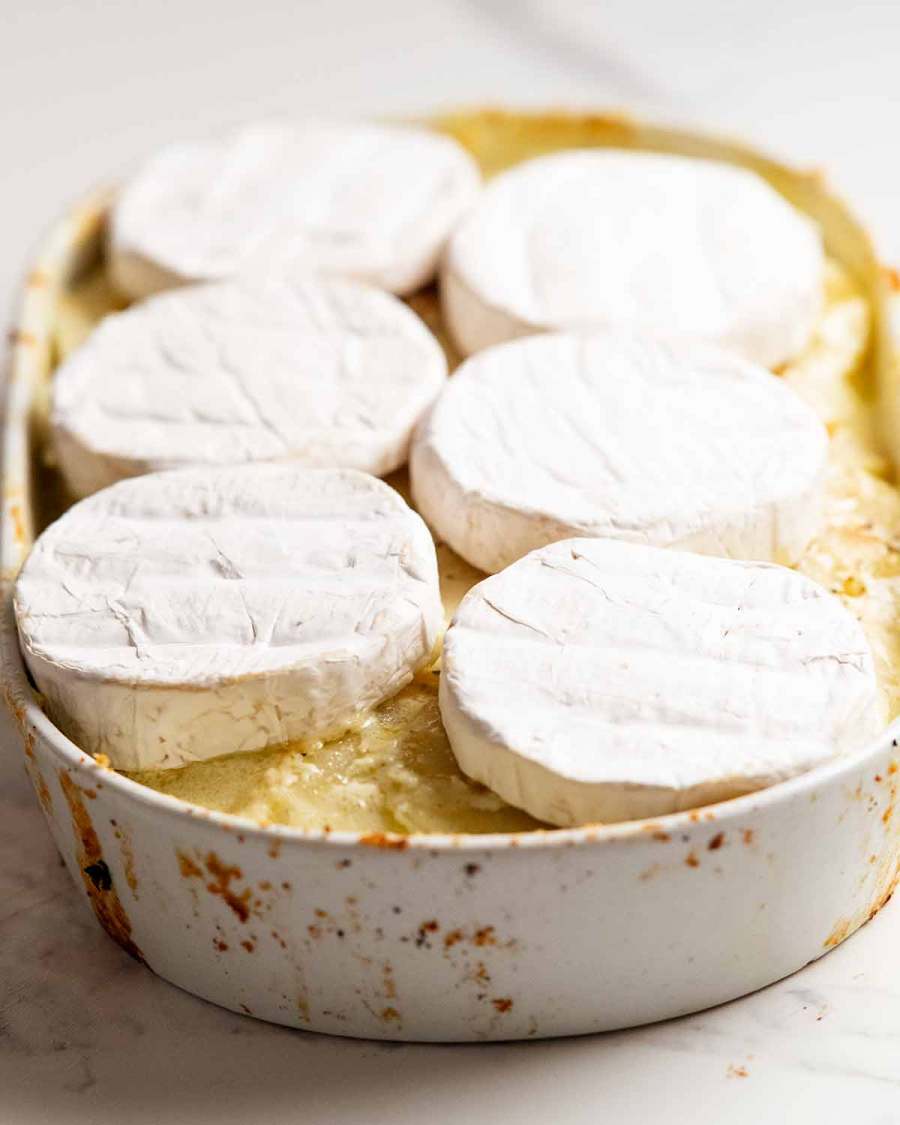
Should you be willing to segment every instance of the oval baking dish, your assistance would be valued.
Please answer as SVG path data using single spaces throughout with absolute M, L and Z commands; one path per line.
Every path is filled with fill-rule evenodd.
M 660 1020 L 731 999 L 791 973 L 848 937 L 888 900 L 897 877 L 900 813 L 896 814 L 900 722 L 864 750 L 790 781 L 726 803 L 649 822 L 499 835 L 363 835 L 269 827 L 184 804 L 104 768 L 64 737 L 45 716 L 23 670 L 11 608 L 11 584 L 40 526 L 50 478 L 41 460 L 57 306 L 62 293 L 100 257 L 107 194 L 101 192 L 72 209 L 51 232 L 28 275 L 11 347 L 3 468 L 2 553 L 3 606 L 2 655 L 5 695 L 22 731 L 28 772 L 68 870 L 104 928 L 127 952 L 173 983 L 222 1006 L 290 1026 L 350 1036 L 448 1041 L 524 1038 L 584 1033 Z M 879 268 L 866 233 L 816 175 L 796 173 L 733 144 L 607 117 L 484 113 L 441 121 L 477 153 L 486 136 L 508 164 L 527 153 L 592 143 L 713 157 L 752 167 L 819 222 L 830 253 L 867 292 L 875 324 L 872 362 L 886 434 L 897 417 L 900 343 L 890 332 L 900 304 L 888 273 Z

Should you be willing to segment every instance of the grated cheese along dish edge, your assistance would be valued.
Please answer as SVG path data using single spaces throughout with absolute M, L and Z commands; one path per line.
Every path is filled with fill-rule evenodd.
M 360 731 L 327 746 L 288 747 L 194 765 L 179 771 L 135 775 L 142 783 L 204 806 L 293 826 L 359 830 L 440 831 L 501 831 L 527 828 L 537 823 L 463 777 L 453 761 L 438 717 L 434 676 L 426 672 L 373 716 Z M 867 304 L 846 274 L 829 265 L 827 306 L 809 345 L 785 371 L 783 376 L 819 413 L 831 433 L 825 527 L 800 560 L 798 568 L 840 594 L 865 627 L 892 716 L 896 712 L 898 647 L 890 622 L 900 561 L 892 545 L 900 527 L 900 498 L 883 479 L 886 469 L 874 441 L 872 407 L 862 365 L 869 325 Z M 110 296 L 103 276 L 93 276 L 71 297 L 59 321 L 60 351 L 68 351 L 96 316 L 110 307 Z M 439 553 L 445 608 L 449 612 L 462 593 L 482 576 L 441 546 Z M 412 303 L 435 324 L 435 304 L 432 294 L 418 294 Z M 405 491 L 405 474 L 397 474 L 388 481 Z

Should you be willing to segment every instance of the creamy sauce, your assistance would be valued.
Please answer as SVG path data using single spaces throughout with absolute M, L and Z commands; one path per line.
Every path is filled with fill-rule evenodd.
M 541 827 L 537 822 L 461 774 L 450 751 L 437 708 L 438 667 L 421 674 L 416 681 L 370 716 L 363 727 L 334 742 L 309 746 L 291 745 L 194 764 L 178 770 L 133 774 L 142 784 L 205 808 L 241 815 L 257 821 L 306 828 L 365 832 L 506 832 Z M 782 373 L 784 378 L 821 413 L 831 435 L 826 526 L 798 567 L 836 593 L 863 623 L 874 652 L 888 712 L 892 718 L 900 709 L 900 493 L 887 481 L 888 463 L 880 454 L 874 433 L 873 396 L 864 364 L 870 327 L 868 304 L 848 276 L 833 264 L 829 267 L 826 311 L 808 350 Z M 117 305 L 103 275 L 96 274 L 65 298 L 60 312 L 57 345 L 61 357 L 77 346 L 99 317 Z M 448 620 L 464 592 L 483 576 L 441 544 L 438 549 L 445 608 Z M 417 312 L 441 334 L 436 294 L 432 290 L 413 299 Z M 389 479 L 408 499 L 408 481 L 404 471 Z

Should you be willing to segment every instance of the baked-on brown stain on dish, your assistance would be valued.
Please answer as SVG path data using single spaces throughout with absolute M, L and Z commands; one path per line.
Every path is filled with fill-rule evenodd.
M 210 852 L 206 857 L 205 864 L 207 870 L 212 878 L 210 882 L 206 884 L 206 888 L 211 894 L 218 895 L 229 907 L 242 922 L 246 922 L 250 914 L 250 902 L 251 892 L 248 887 L 239 895 L 234 892 L 231 887 L 232 881 L 242 877 L 241 869 L 236 866 L 224 864 L 214 852 Z
M 891 821 L 897 798 L 896 762 L 892 761 L 888 768 L 889 781 L 888 804 L 880 818 L 886 830 L 883 846 L 869 859 L 870 866 L 875 868 L 873 878 L 874 886 L 869 905 L 851 916 L 838 918 L 822 945 L 826 950 L 838 945 L 876 915 L 891 900 L 900 880 L 900 859 L 897 845 L 900 834 L 900 825 Z M 869 811 L 877 811 L 879 803 L 875 802 Z
M 53 807 L 52 794 L 38 766 L 33 747 L 35 737 L 29 731 L 24 732 L 25 768 L 34 788 L 40 804 L 48 818 L 52 815 Z
M 177 855 L 181 876 L 185 878 L 202 878 L 203 873 L 200 867 L 189 856 L 178 850 Z
M 45 812 L 49 815 L 52 813 L 52 795 L 41 772 L 35 768 L 33 773 L 32 778 L 39 801 Z
M 115 822 L 110 822 L 113 823 L 115 837 L 119 845 L 123 871 L 129 887 L 135 899 L 139 899 L 138 882 L 136 871 L 134 850 L 130 839 L 124 829 Z
M 32 347 L 37 345 L 38 341 L 37 337 L 33 334 L 29 332 L 17 329 L 12 329 L 8 334 L 8 341 L 11 347 L 22 346 Z
M 25 523 L 20 502 L 16 502 L 9 505 L 9 517 L 12 523 L 13 529 L 14 542 L 18 545 L 24 545 L 26 542 L 26 536 Z
M 221 898 L 242 922 L 246 922 L 250 917 L 252 891 L 246 887 L 239 895 L 234 891 L 231 884 L 234 880 L 242 878 L 242 872 L 239 867 L 225 864 L 214 852 L 209 852 L 204 862 L 206 870 L 211 878 L 205 885 L 208 892 Z M 198 863 L 181 851 L 176 852 L 182 878 L 204 880 L 204 872 Z
M 360 837 L 359 843 L 366 846 L 390 850 L 405 850 L 409 845 L 408 838 L 403 836 L 393 836 L 383 833 L 370 833 Z
M 99 839 L 79 788 L 64 769 L 58 775 L 61 790 L 69 806 L 76 846 L 76 854 L 84 886 L 96 918 L 107 934 L 131 956 L 143 963 L 143 954 L 132 938 L 132 926 L 115 889 L 110 871 L 104 860 Z
M 838 921 L 835 925 L 823 944 L 824 948 L 828 949 L 841 944 L 849 935 L 852 931 L 852 924 L 851 920 L 846 918 Z

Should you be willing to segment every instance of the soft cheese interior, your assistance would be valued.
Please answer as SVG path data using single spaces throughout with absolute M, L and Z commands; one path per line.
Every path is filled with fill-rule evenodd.
M 181 769 L 132 774 L 145 785 L 201 806 L 262 821 L 299 827 L 368 832 L 498 832 L 539 828 L 539 823 L 462 775 L 455 762 L 441 724 L 437 702 L 437 672 L 425 673 L 371 716 L 359 730 L 335 742 L 315 745 L 296 744 L 194 764 Z M 864 367 L 870 328 L 867 302 L 849 277 L 834 263 L 828 264 L 826 309 L 809 347 L 783 372 L 784 378 L 815 408 L 827 425 L 830 436 L 826 526 L 799 562 L 799 569 L 835 592 L 861 621 L 868 636 L 891 718 L 900 712 L 900 628 L 896 625 L 900 603 L 900 494 L 887 480 L 888 464 L 879 451 L 874 432 L 873 390 Z M 115 305 L 104 276 L 96 273 L 67 298 L 60 312 L 58 344 L 61 357 L 77 345 L 100 316 Z M 465 591 L 483 576 L 445 548 L 439 546 L 442 592 L 448 618 Z M 439 331 L 436 297 L 426 291 L 411 302 L 431 326 Z M 389 481 L 408 496 L 405 472 Z

